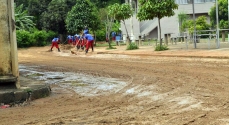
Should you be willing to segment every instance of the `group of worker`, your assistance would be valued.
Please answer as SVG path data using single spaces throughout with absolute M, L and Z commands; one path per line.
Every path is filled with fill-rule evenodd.
M 86 48 L 85 51 L 85 53 L 88 53 L 89 48 L 92 48 L 92 53 L 94 50 L 94 46 L 93 48 L 94 42 L 94 38 L 90 33 L 89 35 L 89 31 L 87 27 L 85 27 L 85 29 L 83 31 L 82 35 L 76 34 L 74 36 L 68 35 L 67 38 L 68 44 L 73 45 L 75 48 L 76 46 L 77 52 L 80 49 L 84 50 L 84 48 Z M 58 45 L 60 43 L 60 39 L 58 38 L 53 38 L 52 43 L 51 50 L 51 52 L 54 46 L 58 49 L 58 52 L 60 52 L 60 49 Z

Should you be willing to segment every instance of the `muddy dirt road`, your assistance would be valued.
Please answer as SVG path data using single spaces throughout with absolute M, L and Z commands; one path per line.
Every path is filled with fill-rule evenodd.
M 61 78 L 48 80 L 52 90 L 52 96 L 32 101 L 26 106 L 8 108 L 0 110 L 0 125 L 57 125 L 61 124 L 72 125 L 94 125 L 118 125 L 116 124 L 125 125 L 135 124 L 154 125 L 224 125 L 229 124 L 229 58 L 202 58 L 206 53 L 213 56 L 222 55 L 226 56 L 229 52 L 228 50 L 218 51 L 199 50 L 195 54 L 197 57 L 190 56 L 193 52 L 184 50 L 180 51 L 154 52 L 146 48 L 138 51 L 122 51 L 123 48 L 118 48 L 116 54 L 107 54 L 107 50 L 103 48 L 96 48 L 94 53 L 90 52 L 86 55 L 82 52 L 77 53 L 77 55 L 73 54 L 66 50 L 62 50 L 59 54 L 55 48 L 53 52 L 46 52 L 50 47 L 43 47 L 39 48 L 32 48 L 19 50 L 19 63 L 21 67 L 26 67 L 37 72 L 45 74 L 54 73 Z M 189 55 L 186 57 L 178 55 Z M 170 55 L 177 55 L 175 58 Z M 166 54 L 170 56 L 165 56 L 161 56 Z

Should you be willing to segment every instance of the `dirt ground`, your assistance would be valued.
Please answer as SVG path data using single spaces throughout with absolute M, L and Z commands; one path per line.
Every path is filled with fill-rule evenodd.
M 146 46 L 142 47 L 138 50 L 126 51 L 124 46 L 117 46 L 117 49 L 111 50 L 107 50 L 103 47 L 96 47 L 94 52 L 89 51 L 87 55 L 82 52 L 76 52 L 73 54 L 68 50 L 61 48 L 61 52 L 57 52 L 55 47 L 53 52 L 48 52 L 49 46 L 37 48 L 20 49 L 18 53 L 19 59 L 19 64 L 28 67 L 33 66 L 35 70 L 42 72 L 60 72 L 64 74 L 70 72 L 83 75 L 87 78 L 83 83 L 86 84 L 88 79 L 92 81 L 99 77 L 106 79 L 111 88 L 113 84 L 117 86 L 112 89 L 99 89 L 99 87 L 88 89 L 89 87 L 98 85 L 92 83 L 85 85 L 67 86 L 62 86 L 61 83 L 51 84 L 52 92 L 51 96 L 29 102 L 28 105 L 4 109 L 0 109 L 0 125 L 59 125 L 63 124 L 70 125 L 82 125 L 86 124 L 95 125 L 153 125 L 228 125 L 229 123 L 229 49 L 226 48 L 222 49 L 179 49 L 171 47 L 170 51 L 154 52 L 152 46 Z M 116 82 L 111 80 L 116 78 Z

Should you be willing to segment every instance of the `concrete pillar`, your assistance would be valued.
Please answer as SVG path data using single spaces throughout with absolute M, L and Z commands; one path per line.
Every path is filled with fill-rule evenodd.
M 167 45 L 168 45 L 168 35 L 166 34 L 164 34 L 164 44 Z
M 171 34 L 168 34 L 168 43 L 171 43 Z
M 14 82 L 16 87 L 18 88 L 20 87 L 19 80 L 18 58 L 17 51 L 16 32 L 15 26 L 14 9 L 14 0 L 0 0 L 0 44 L 0 84 L 4 82 L 10 82 L 10 83 Z

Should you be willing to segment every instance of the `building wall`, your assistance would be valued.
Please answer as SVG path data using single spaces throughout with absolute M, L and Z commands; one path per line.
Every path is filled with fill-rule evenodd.
M 8 22 L 9 18 L 7 9 L 8 7 L 7 1 L 9 0 L 0 0 L 0 31 L 0 75 L 4 75 L 11 74 L 11 65 L 10 48 L 10 41 L 9 24 Z
M 135 39 L 138 39 L 138 37 L 140 34 L 140 22 L 136 19 L 136 15 L 133 15 L 133 21 L 132 19 L 133 25 L 133 34 L 135 37 Z M 128 34 L 129 34 L 130 38 L 132 38 L 131 35 L 131 24 L 130 26 L 131 22 L 131 18 L 127 20 L 125 20 L 125 22 L 126 26 Z M 121 29 L 123 36 L 126 36 L 127 35 L 125 27 L 123 23 L 121 23 Z
M 175 15 L 171 17 L 165 17 L 161 19 L 161 35 L 163 39 L 164 34 L 171 33 L 171 37 L 174 37 L 179 36 L 179 29 L 178 14 L 182 12 L 187 14 L 190 15 L 191 20 L 192 18 L 193 11 L 192 6 L 192 4 L 180 4 L 178 8 L 178 10 L 173 10 L 175 11 Z M 156 30 L 158 26 L 158 22 L 156 19 L 153 23 L 146 24 L 148 22 L 146 21 L 139 22 L 136 17 L 135 15 L 133 18 L 133 26 L 135 38 L 136 38 L 140 35 L 144 36 L 143 35 L 145 34 L 147 38 L 148 37 L 154 38 L 156 35 L 159 39 L 159 30 L 155 31 L 155 28 Z M 202 15 L 204 15 L 206 16 L 209 23 L 210 23 L 210 19 L 208 15 L 208 11 L 209 12 L 211 7 L 214 6 L 215 2 L 206 2 L 204 3 L 195 3 L 195 12 L 196 18 L 197 18 Z M 126 23 L 129 34 L 130 32 L 130 20 L 126 20 Z M 147 33 L 143 33 L 142 26 L 148 28 L 152 28 L 148 30 L 147 29 Z M 124 28 L 122 24 L 121 26 L 121 29 L 123 32 L 124 35 L 126 33 Z M 145 24 L 149 25 L 147 26 L 145 26 Z M 140 29 L 141 27 L 141 31 Z

